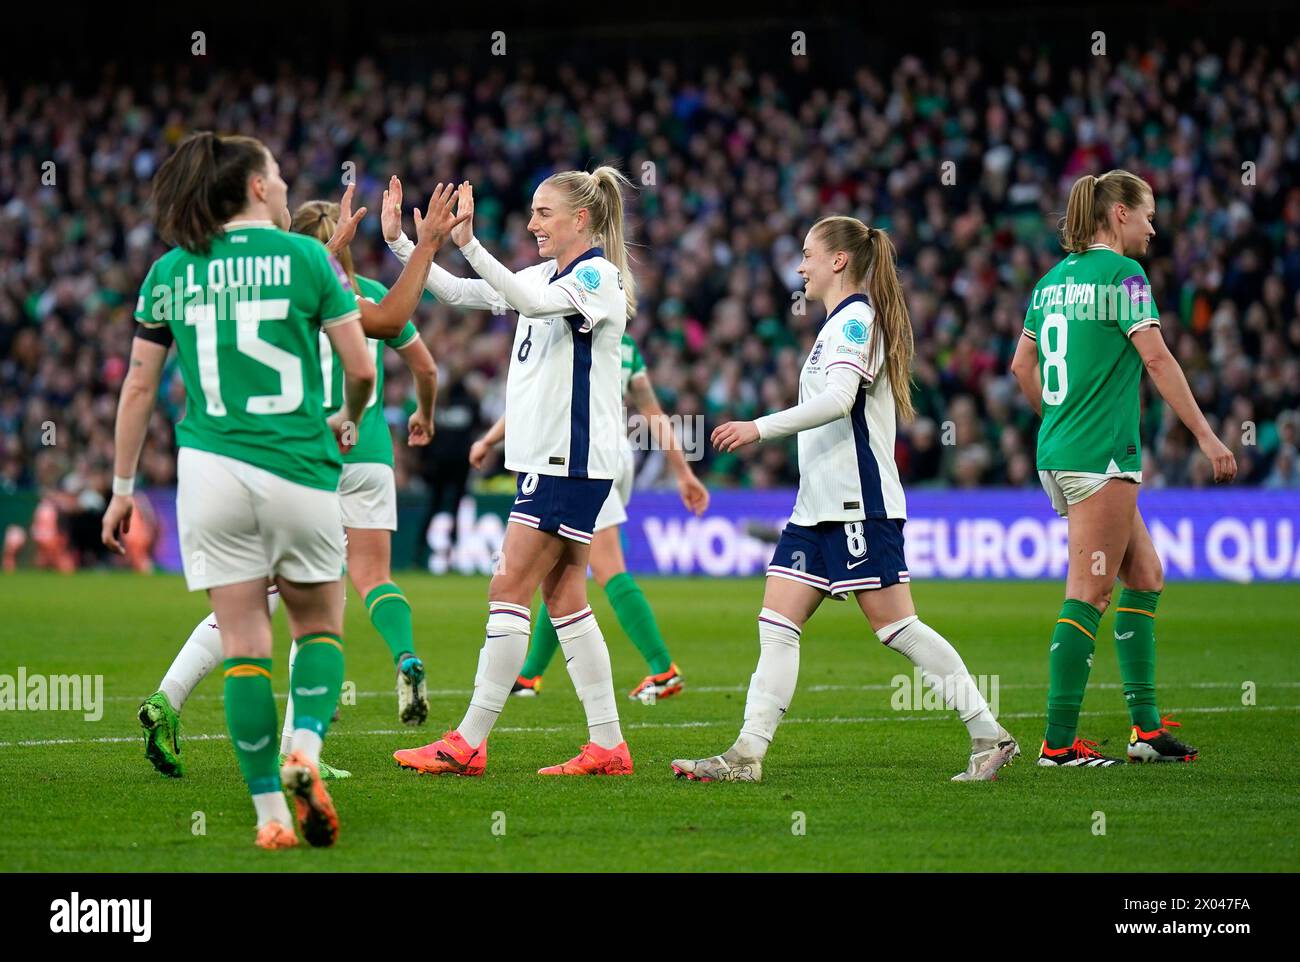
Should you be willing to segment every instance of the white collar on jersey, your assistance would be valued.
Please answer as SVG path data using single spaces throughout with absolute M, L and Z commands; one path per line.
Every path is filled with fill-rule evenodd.
M 1094 250 L 1114 250 L 1109 245 L 1103 244 L 1093 244 L 1085 249 L 1089 251 Z
M 562 271 L 557 272 L 548 280 L 548 284 L 553 282 L 567 275 L 580 265 L 581 262 L 596 257 L 603 257 L 603 249 L 598 246 L 590 248 L 576 258 Z
M 855 303 L 870 304 L 868 297 L 859 291 L 846 297 L 830 311 L 825 322 L 829 322 L 835 315 L 848 306 Z
M 223 230 L 228 231 L 242 229 L 256 228 L 265 229 L 278 229 L 275 224 L 268 220 L 234 220 L 223 224 Z

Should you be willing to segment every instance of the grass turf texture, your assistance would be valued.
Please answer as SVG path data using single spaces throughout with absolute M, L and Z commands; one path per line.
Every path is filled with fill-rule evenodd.
M 669 760 L 720 753 L 736 736 L 757 651 L 755 619 L 763 589 L 759 580 L 645 579 L 643 583 L 688 686 L 684 695 L 651 707 L 622 699 L 620 710 L 637 769 L 630 778 L 541 778 L 534 771 L 572 756 L 587 734 L 561 658 L 554 660 L 540 699 L 511 699 L 490 745 L 487 775 L 481 779 L 435 778 L 397 769 L 390 752 L 431 741 L 460 719 L 472 681 L 485 618 L 486 579 L 401 574 L 397 579 L 412 602 L 419 649 L 429 668 L 431 722 L 418 730 L 397 724 L 391 661 L 354 595 L 346 608 L 347 676 L 358 692 L 327 739 L 325 758 L 355 774 L 332 788 L 343 826 L 335 849 L 262 853 L 253 848 L 253 812 L 225 736 L 219 672 L 199 686 L 182 716 L 184 779 L 165 780 L 144 759 L 135 712 L 207 605 L 176 578 L 86 573 L 72 577 L 27 573 L 0 578 L 0 674 L 104 674 L 104 715 L 95 723 L 72 711 L 0 712 L 0 867 L 6 870 L 90 871 L 367 870 L 813 870 L 1294 871 L 1300 868 L 1300 818 L 1292 804 L 1299 780 L 1289 759 L 1300 711 L 1295 622 L 1300 586 L 1173 584 L 1162 599 L 1158 628 L 1161 711 L 1178 711 L 1184 738 L 1203 752 L 1196 764 L 1062 771 L 1033 766 L 1043 728 L 1048 640 L 1062 590 L 1056 583 L 921 583 L 912 586 L 922 617 L 956 643 L 973 674 L 998 674 L 1001 713 L 1026 754 L 994 784 L 951 784 L 948 777 L 964 768 L 969 740 L 949 712 L 891 710 L 891 677 L 911 674 L 910 662 L 882 648 L 852 604 L 826 603 L 805 631 L 799 689 L 758 785 L 698 784 L 673 779 Z M 1080 730 L 1122 756 L 1128 731 L 1107 613 Z M 591 600 L 610 645 L 617 690 L 624 695 L 646 672 L 598 589 Z M 276 685 L 283 711 L 287 631 L 282 612 L 277 616 Z M 1243 706 L 1242 684 L 1256 683 L 1256 706 Z M 205 813 L 206 835 L 193 834 L 195 812 Z M 1093 834 L 1095 812 L 1105 813 L 1105 835 Z

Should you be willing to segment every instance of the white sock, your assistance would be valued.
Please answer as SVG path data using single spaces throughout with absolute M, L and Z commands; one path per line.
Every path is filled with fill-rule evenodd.
M 180 712 L 196 686 L 223 660 L 222 639 L 214 614 L 210 612 L 194 629 L 185 643 L 175 657 L 159 686 L 174 708 Z
M 291 828 L 293 824 L 284 794 L 280 791 L 252 795 L 252 800 L 256 811 L 258 829 L 270 821 L 278 821 L 283 825 Z
M 222 639 L 215 615 L 210 612 L 194 629 L 162 679 L 159 688 L 168 698 L 173 708 L 179 713 L 197 685 L 223 660 Z M 268 593 L 269 613 L 274 614 L 279 604 L 279 589 L 272 588 Z
M 623 742 L 612 680 L 612 670 L 607 646 L 594 615 L 589 606 L 576 612 L 551 618 L 565 658 L 567 668 L 586 715 L 590 741 L 605 749 L 614 748 Z
M 477 747 L 483 743 L 497 721 L 526 658 L 530 633 L 530 610 L 524 606 L 490 600 L 485 642 L 480 654 L 473 693 L 468 710 L 457 730 L 470 746 Z
M 738 758 L 762 759 L 793 696 L 798 678 L 800 630 L 790 619 L 768 608 L 762 608 L 758 618 L 760 657 L 747 693 L 744 724 L 735 744 L 728 754 Z
M 282 732 L 280 752 L 285 756 L 293 749 L 294 730 L 293 725 L 294 719 L 293 698 L 291 690 L 287 702 Z M 288 661 L 288 677 L 291 681 L 298 650 L 296 639 L 291 645 Z
M 923 622 L 915 614 L 880 628 L 876 633 L 882 643 L 905 656 L 921 669 L 924 683 L 933 690 L 942 692 L 945 704 L 956 712 L 972 738 L 997 738 L 1000 727 L 968 672 L 959 654 L 946 639 Z
M 290 747 L 292 751 L 302 753 L 315 764 L 319 765 L 323 741 L 321 735 L 310 729 L 300 728 L 293 732 Z

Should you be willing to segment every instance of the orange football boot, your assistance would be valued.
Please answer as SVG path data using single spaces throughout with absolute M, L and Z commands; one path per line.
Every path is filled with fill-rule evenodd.
M 543 679 L 540 674 L 531 678 L 519 675 L 513 685 L 510 694 L 517 697 L 534 697 L 540 694 L 543 686 Z
M 287 756 L 281 768 L 281 783 L 291 794 L 300 831 L 309 844 L 315 847 L 328 847 L 336 842 L 339 830 L 339 820 L 331 798 L 325 787 L 317 765 L 309 760 L 302 752 L 294 751 Z
M 480 776 L 484 773 L 486 761 L 486 740 L 476 748 L 471 747 L 458 731 L 452 730 L 433 743 L 414 749 L 404 749 L 394 752 L 394 756 L 400 767 L 407 768 L 430 774 L 452 774 L 464 776 Z
M 258 828 L 255 844 L 265 850 L 274 850 L 295 847 L 300 843 L 296 835 L 290 828 L 277 821 L 269 821 Z
M 638 700 L 646 704 L 653 704 L 660 700 L 674 696 L 683 690 L 684 681 L 679 670 L 675 663 L 662 673 L 648 675 L 627 695 L 630 700 Z
M 627 745 L 623 742 L 611 749 L 602 748 L 594 743 L 588 743 L 583 746 L 578 756 L 561 764 L 540 769 L 538 774 L 545 775 L 629 775 L 633 773 L 633 765 Z

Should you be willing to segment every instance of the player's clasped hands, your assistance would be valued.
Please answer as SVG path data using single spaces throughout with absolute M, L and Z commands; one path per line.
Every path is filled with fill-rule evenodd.
M 759 440 L 759 431 L 754 421 L 733 421 L 721 424 L 712 432 L 711 439 L 714 446 L 718 451 L 725 453 L 733 451 Z

